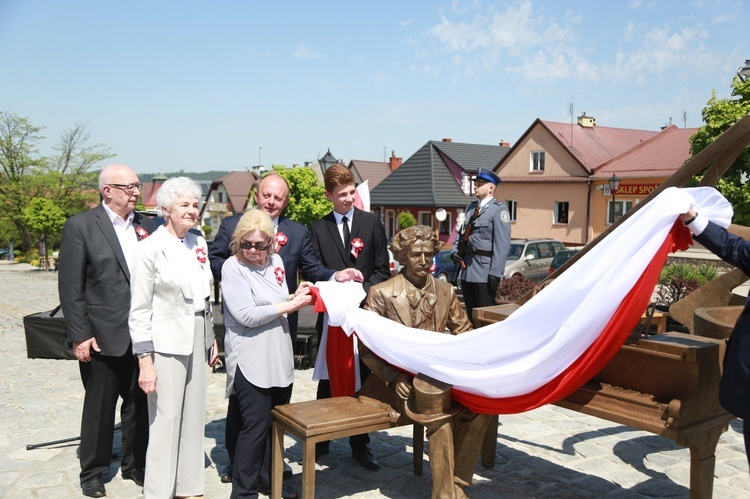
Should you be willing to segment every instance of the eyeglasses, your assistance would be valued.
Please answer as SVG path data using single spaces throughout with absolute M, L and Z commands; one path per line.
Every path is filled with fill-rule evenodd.
M 143 184 L 141 183 L 121 184 L 109 183 L 111 184 L 106 184 L 106 185 L 120 188 L 129 193 L 133 192 L 135 189 L 142 190 Z
M 270 241 L 263 243 L 255 243 L 242 241 L 239 245 L 242 249 L 248 250 L 254 248 L 258 251 L 266 251 L 270 245 Z

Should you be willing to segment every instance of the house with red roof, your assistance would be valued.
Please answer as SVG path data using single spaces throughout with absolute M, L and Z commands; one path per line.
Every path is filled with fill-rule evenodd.
M 502 181 L 494 195 L 507 204 L 511 214 L 513 238 L 551 237 L 569 245 L 582 245 L 590 241 L 657 187 L 690 157 L 689 139 L 697 130 L 670 126 L 658 131 L 638 130 L 597 126 L 595 118 L 582 114 L 575 123 L 560 123 L 536 119 L 494 169 Z M 615 192 L 610 192 L 609 181 L 613 176 L 619 180 L 619 186 Z
M 256 172 L 236 171 L 227 174 L 212 182 L 210 186 L 200 213 L 201 225 L 211 227 L 212 230 L 205 234 L 206 238 L 210 240 L 218 229 L 223 218 L 230 215 L 242 213 L 248 208 L 252 189 L 260 178 Z
M 365 181 L 368 181 L 368 186 L 370 190 L 376 188 L 382 181 L 403 164 L 402 158 L 396 157 L 394 151 L 387 162 L 380 162 L 360 160 L 351 160 L 348 167 L 355 177 L 355 183 L 358 185 Z

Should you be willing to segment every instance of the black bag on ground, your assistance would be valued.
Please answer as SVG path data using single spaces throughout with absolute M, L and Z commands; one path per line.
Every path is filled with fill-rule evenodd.
M 65 320 L 59 305 L 54 310 L 27 315 L 23 319 L 26 340 L 27 358 L 33 358 L 76 360 L 71 348 L 66 342 L 65 333 Z

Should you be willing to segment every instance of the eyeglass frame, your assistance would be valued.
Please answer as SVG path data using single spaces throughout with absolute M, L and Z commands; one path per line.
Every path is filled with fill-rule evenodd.
M 139 183 L 123 184 L 112 183 L 104 184 L 108 186 L 120 188 L 126 192 L 131 193 L 137 188 L 140 191 L 142 191 L 143 183 L 137 182 Z
M 247 241 L 239 241 L 239 247 L 244 250 L 256 249 L 258 252 L 266 251 L 270 248 L 271 244 L 271 240 L 270 237 L 265 244 L 261 243 L 255 243 Z

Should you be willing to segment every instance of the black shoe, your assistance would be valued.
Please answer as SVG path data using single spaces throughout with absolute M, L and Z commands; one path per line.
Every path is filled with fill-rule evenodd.
M 141 469 L 132 469 L 128 471 L 121 473 L 121 478 L 124 480 L 131 480 L 138 486 L 143 486 L 145 474 L 145 470 Z
M 89 497 L 102 497 L 106 496 L 106 491 L 100 476 L 96 476 L 88 480 L 87 480 L 81 484 L 82 494 Z
M 352 458 L 360 464 L 364 468 L 373 471 L 379 470 L 380 466 L 378 461 L 375 457 L 366 446 L 363 450 L 353 451 L 352 454 Z
M 221 483 L 231 483 L 232 481 L 232 463 L 229 463 L 227 467 L 219 474 Z

